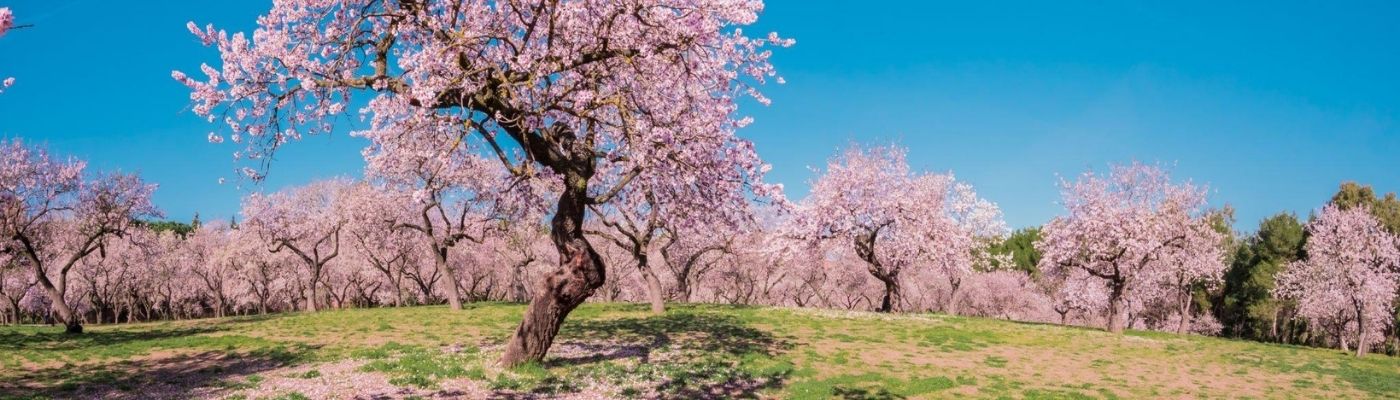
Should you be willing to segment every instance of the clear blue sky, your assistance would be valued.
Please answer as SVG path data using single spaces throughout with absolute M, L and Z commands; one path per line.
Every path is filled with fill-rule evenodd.
M 777 51 L 775 61 L 789 84 L 767 88 L 774 105 L 742 109 L 758 121 L 740 133 L 756 142 L 763 157 L 775 166 L 770 179 L 788 184 L 790 197 L 805 196 L 811 170 L 848 141 L 897 142 L 910 148 L 911 161 L 920 169 L 952 170 L 1002 206 L 1010 225 L 1037 225 L 1060 212 L 1055 177 L 1134 160 L 1176 164 L 1176 176 L 1212 186 L 1211 202 L 1236 206 L 1242 230 L 1251 230 L 1260 218 L 1285 209 L 1305 215 L 1325 201 L 1342 180 L 1357 180 L 1387 192 L 1400 190 L 1400 40 L 1400 6 L 1393 2 L 1309 2 L 1145 2 L 1141 4 L 1090 2 L 901 1 L 857 3 L 826 1 L 771 0 L 754 33 L 774 30 L 799 41 L 794 48 Z M 169 78 L 170 69 L 196 70 L 201 61 L 216 64 L 216 55 L 184 31 L 188 19 L 245 31 L 268 5 L 261 1 L 114 2 L 93 0 L 0 0 L 33 27 L 0 37 L 0 76 L 15 76 L 19 83 L 0 97 L 0 135 L 45 143 L 54 151 L 88 159 L 95 168 L 133 170 L 161 185 L 156 200 L 172 219 L 186 220 L 197 210 L 206 219 L 233 216 L 244 188 L 216 183 L 219 177 L 231 176 L 233 146 L 207 144 L 205 134 L 215 128 L 187 111 L 187 90 Z M 265 189 L 324 177 L 360 174 L 359 140 L 340 134 L 311 138 L 283 149 Z

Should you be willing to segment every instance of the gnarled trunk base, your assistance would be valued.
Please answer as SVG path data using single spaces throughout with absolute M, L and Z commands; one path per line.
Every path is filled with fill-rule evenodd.
M 877 276 L 878 279 L 881 280 L 885 287 L 884 294 L 882 298 L 881 304 L 877 311 L 884 313 L 889 313 L 894 311 L 900 301 L 900 292 L 896 278 L 885 276 Z
M 605 268 L 602 260 L 584 236 L 583 223 L 587 201 L 586 184 L 570 179 L 574 184 L 560 196 L 556 212 L 551 224 L 551 238 L 559 252 L 560 261 L 559 267 L 542 278 L 519 326 L 507 345 L 501 360 L 502 366 L 509 368 L 532 362 L 542 361 L 567 315 L 595 292 L 605 281 Z
M 603 284 L 605 273 L 601 259 L 585 242 L 584 246 L 571 248 L 563 265 L 542 280 L 517 330 L 506 347 L 501 363 L 504 367 L 514 367 L 530 362 L 542 361 L 567 315 L 595 292 Z

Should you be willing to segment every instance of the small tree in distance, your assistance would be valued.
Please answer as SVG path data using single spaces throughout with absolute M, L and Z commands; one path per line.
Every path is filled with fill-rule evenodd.
M 1064 287 L 1079 290 L 1103 290 L 1106 294 L 1109 332 L 1122 333 L 1129 320 L 1130 304 L 1140 306 L 1157 297 L 1167 295 L 1160 285 L 1169 277 L 1218 276 L 1224 268 L 1220 234 L 1212 228 L 1205 207 L 1205 191 L 1189 183 L 1173 184 L 1166 170 L 1159 167 L 1135 163 L 1124 166 L 1112 166 L 1107 177 L 1085 172 L 1076 182 L 1062 181 L 1063 202 L 1069 214 L 1054 219 L 1043 228 L 1042 237 L 1035 247 L 1043 253 L 1039 270 L 1076 283 Z M 1079 298 L 1095 298 L 1099 296 L 1075 295 Z M 1084 284 L 1086 279 L 1097 284 Z
M 785 227 L 783 235 L 816 245 L 826 241 L 841 246 L 852 246 L 857 257 L 865 263 L 869 273 L 883 284 L 884 289 L 877 311 L 892 312 L 901 306 L 901 278 L 907 267 L 929 267 L 956 283 L 970 266 L 979 235 L 1004 233 L 1005 228 L 995 205 L 977 198 L 970 186 L 956 182 L 951 174 L 916 173 L 910 170 L 904 149 L 895 146 L 866 148 L 852 146 L 830 161 L 825 171 L 812 185 L 812 193 L 799 204 Z M 951 298 L 945 308 L 954 311 Z
M 1306 258 L 1289 264 L 1279 276 L 1275 293 L 1281 297 L 1298 300 L 1299 315 L 1312 322 L 1330 328 L 1338 345 L 1345 351 L 1350 337 L 1354 336 L 1357 356 L 1364 355 L 1372 342 L 1381 339 L 1381 333 L 1391 322 L 1391 312 L 1397 288 L 1400 283 L 1400 253 L 1395 236 L 1387 231 L 1366 205 L 1343 209 L 1337 204 L 1328 204 L 1317 217 L 1307 225 Z

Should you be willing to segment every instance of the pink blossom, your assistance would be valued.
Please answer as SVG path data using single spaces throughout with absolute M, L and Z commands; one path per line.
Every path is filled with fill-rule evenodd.
M 1383 340 L 1383 332 L 1392 322 L 1392 309 L 1400 279 L 1400 252 L 1396 237 L 1386 231 L 1366 206 L 1343 209 L 1335 205 L 1327 205 L 1316 218 L 1307 225 L 1306 258 L 1289 264 L 1277 278 L 1276 296 L 1298 300 L 1299 314 L 1344 349 L 1354 337 L 1358 355 L 1364 354 L 1369 346 Z
M 80 307 L 84 305 L 71 299 L 77 292 L 68 290 L 69 275 L 74 269 L 91 262 L 94 254 L 101 255 L 137 230 L 139 220 L 162 215 L 149 200 L 156 187 L 131 174 L 103 173 L 84 180 L 85 163 L 75 160 L 55 160 L 43 148 L 27 146 L 20 140 L 0 141 L 0 239 L 0 254 L 10 254 L 10 260 L 19 260 L 33 271 L 39 289 L 48 299 L 47 303 L 70 332 L 81 332 Z
M 830 161 L 825 172 L 813 183 L 811 195 L 799 204 L 784 229 L 784 235 L 802 239 L 815 248 L 829 241 L 839 247 L 854 246 L 854 255 L 864 261 L 869 273 L 886 286 L 878 310 L 889 312 L 901 306 L 901 281 L 906 270 L 920 268 L 950 281 L 951 293 L 945 304 L 945 311 L 955 313 L 957 288 L 964 274 L 970 272 L 974 250 L 980 247 L 979 239 L 1004 234 L 1006 229 L 996 205 L 977 197 L 971 186 L 956 181 L 952 174 L 930 174 L 911 171 L 907 163 L 905 150 L 894 146 L 865 148 L 853 146 Z
M 338 0 L 313 2 L 277 1 L 250 35 L 190 24 L 186 28 L 221 55 L 218 67 L 201 67 L 205 79 L 173 75 L 190 89 L 194 112 L 213 122 L 223 115 L 231 134 L 246 135 L 244 157 L 261 162 L 287 141 L 329 132 L 350 104 L 367 104 L 358 111 L 369 127 L 356 133 L 395 153 L 399 137 L 454 135 L 458 140 L 437 142 L 433 157 L 449 157 L 456 151 L 491 161 L 508 179 L 496 182 L 507 185 L 529 180 L 544 180 L 541 186 L 560 190 L 551 225 L 561 264 L 573 270 L 545 278 L 573 280 L 542 285 L 557 292 L 540 300 L 562 302 L 565 313 L 603 285 L 604 264 L 582 232 L 587 205 L 611 203 L 623 189 L 654 193 L 667 200 L 732 211 L 747 205 L 746 193 L 782 201 L 776 186 L 762 182 L 761 162 L 750 142 L 734 134 L 742 124 L 737 99 L 744 95 L 762 103 L 769 101 L 755 88 L 774 75 L 768 48 L 793 44 L 782 38 L 756 39 L 744 35 L 738 27 L 755 22 L 763 2 L 750 0 L 649 0 L 638 2 L 503 2 L 480 0 L 429 4 Z M 542 335 L 532 333 L 529 343 L 514 339 L 506 352 L 507 365 L 541 358 L 557 323 Z M 261 170 L 246 175 L 260 180 Z M 546 20 L 550 29 L 536 29 Z
M 1166 169 L 1135 163 L 1127 166 L 1112 166 L 1108 177 L 1085 172 L 1076 182 L 1062 181 L 1063 201 L 1068 213 L 1053 220 L 1044 227 L 1043 236 L 1035 247 L 1043 253 L 1040 269 L 1066 283 L 1060 290 L 1074 290 L 1062 305 L 1088 306 L 1107 311 L 1109 331 L 1121 332 L 1131 320 L 1130 316 L 1150 301 L 1171 296 L 1189 312 L 1189 287 L 1199 281 L 1218 281 L 1225 268 L 1220 236 L 1209 224 L 1205 207 L 1205 191 L 1189 183 L 1173 184 Z
M 9 30 L 14 27 L 14 16 L 12 11 L 7 7 L 0 7 L 0 36 L 2 36 Z

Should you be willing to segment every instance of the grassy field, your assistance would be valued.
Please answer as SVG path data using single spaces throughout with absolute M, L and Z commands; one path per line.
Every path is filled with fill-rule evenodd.
M 355 310 L 116 326 L 93 326 L 82 336 L 68 336 L 51 327 L 0 327 L 0 398 L 225 398 L 229 399 L 388 398 L 710 398 L 875 399 L 960 397 L 1049 399 L 1112 398 L 1400 398 L 1400 359 L 1382 356 L 1350 357 L 1337 351 L 1145 332 L 1116 336 L 1097 330 L 934 315 L 885 315 L 808 310 L 696 305 L 673 306 L 664 316 L 650 316 L 642 305 L 588 304 L 572 314 L 546 363 L 505 371 L 493 364 L 523 309 L 522 305 L 485 303 L 455 314 L 442 307 Z

